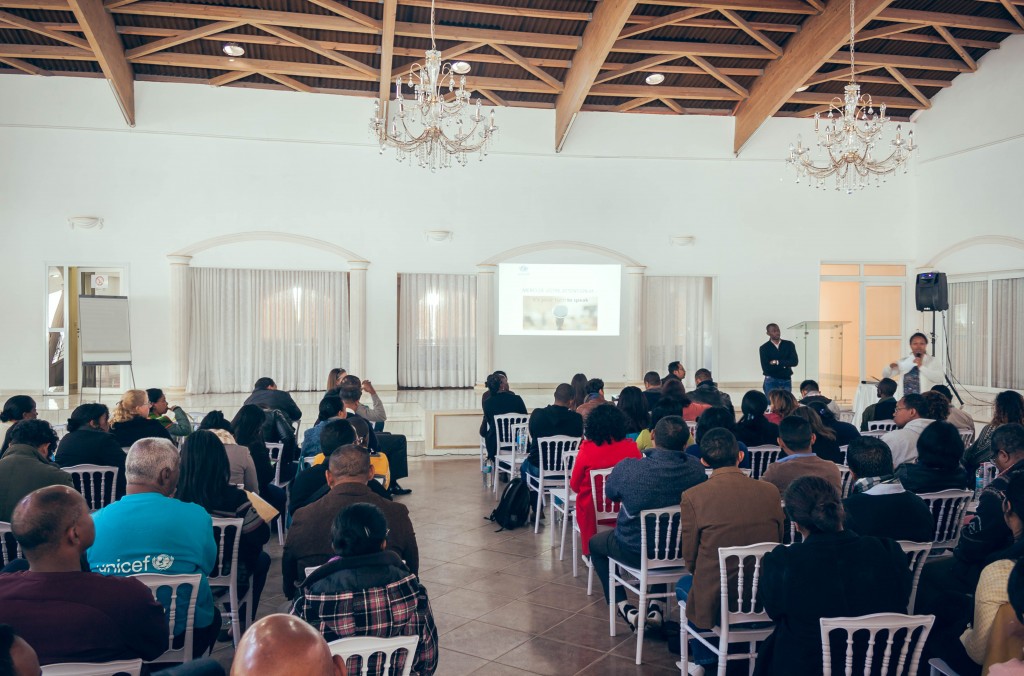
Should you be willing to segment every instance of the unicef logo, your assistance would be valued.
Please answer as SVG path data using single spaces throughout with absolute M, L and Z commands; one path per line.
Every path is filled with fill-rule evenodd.
M 157 570 L 162 571 L 166 571 L 173 565 L 174 559 L 171 555 L 161 554 L 153 558 L 153 567 Z

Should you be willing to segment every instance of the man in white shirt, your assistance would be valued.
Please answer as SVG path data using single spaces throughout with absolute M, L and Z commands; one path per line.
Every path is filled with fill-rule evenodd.
M 903 464 L 916 461 L 918 456 L 917 447 L 917 441 L 924 429 L 935 420 L 924 417 L 928 405 L 924 398 L 917 394 L 908 394 L 900 399 L 895 409 L 893 419 L 899 428 L 885 434 L 882 439 L 892 451 L 893 465 L 897 468 Z

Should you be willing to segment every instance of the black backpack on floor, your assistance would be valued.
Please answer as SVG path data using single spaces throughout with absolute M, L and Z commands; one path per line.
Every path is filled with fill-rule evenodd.
M 498 505 L 487 518 L 501 526 L 498 532 L 502 530 L 511 530 L 528 524 L 531 505 L 531 494 L 529 488 L 521 478 L 515 478 L 504 489 Z

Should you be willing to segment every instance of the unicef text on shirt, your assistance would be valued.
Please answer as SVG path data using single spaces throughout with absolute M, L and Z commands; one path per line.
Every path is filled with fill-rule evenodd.
M 154 557 L 146 556 L 142 560 L 127 561 L 123 561 L 119 558 L 116 562 L 98 565 L 95 570 L 99 573 L 106 574 L 134 574 L 150 572 L 150 563 L 152 560 L 152 566 L 155 571 L 162 572 L 168 570 L 173 564 L 174 559 L 170 555 L 162 554 Z

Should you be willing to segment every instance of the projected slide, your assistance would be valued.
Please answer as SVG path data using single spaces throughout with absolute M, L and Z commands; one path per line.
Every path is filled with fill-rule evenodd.
M 501 264 L 499 268 L 499 335 L 606 336 L 619 335 L 620 288 L 621 268 L 615 265 Z

